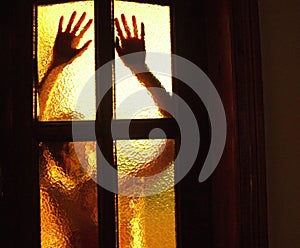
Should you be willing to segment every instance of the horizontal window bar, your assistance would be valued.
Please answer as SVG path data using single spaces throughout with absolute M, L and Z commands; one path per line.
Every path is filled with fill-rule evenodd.
M 154 139 L 169 138 L 173 138 L 177 137 L 180 133 L 179 128 L 175 119 L 169 118 L 164 118 L 160 119 L 145 119 L 123 120 L 114 120 L 112 123 L 113 139 L 117 140 L 128 139 L 128 137 L 131 139 L 148 139 L 150 132 L 151 133 L 150 138 Z M 151 131 L 155 129 L 160 129 L 164 132 L 151 132 Z
M 36 0 L 36 2 L 35 0 L 36 4 L 40 5 L 57 4 L 64 3 L 73 2 L 77 2 L 73 0 Z M 90 0 L 81 0 L 82 2 L 85 1 L 92 1 Z
M 112 120 L 111 127 L 112 138 L 115 140 L 129 139 L 148 139 L 150 133 L 151 133 L 150 138 L 175 138 L 181 133 L 175 119 L 164 118 L 162 119 L 146 119 L 124 120 Z M 35 128 L 36 132 L 35 134 L 38 141 L 73 141 L 74 134 L 76 141 L 91 141 L 96 140 L 96 134 L 95 127 L 97 124 L 93 121 L 60 121 L 56 122 L 37 122 Z M 154 129 L 161 129 L 163 132 L 150 132 Z M 99 137 L 101 137 L 101 133 L 99 133 Z
M 95 141 L 95 121 L 77 121 L 73 122 L 69 121 L 60 121 L 56 122 L 37 122 L 35 130 L 36 130 L 36 138 L 40 141 L 69 141 L 69 142 L 73 141 L 73 129 L 77 130 L 76 131 L 76 141 Z
M 164 6 L 170 6 L 175 3 L 173 2 L 175 1 L 168 0 L 126 0 L 126 2 L 134 2 L 141 3 L 156 4 Z M 38 5 L 55 4 L 71 2 L 74 2 L 74 0 L 36 0 L 36 2 Z M 88 1 L 90 0 L 85 0 Z

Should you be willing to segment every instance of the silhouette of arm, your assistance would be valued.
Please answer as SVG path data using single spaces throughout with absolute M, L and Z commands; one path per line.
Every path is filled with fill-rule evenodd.
M 133 35 L 131 32 L 124 15 L 122 13 L 121 18 L 126 35 L 123 34 L 118 18 L 115 18 L 115 22 L 117 33 L 119 37 L 116 37 L 116 42 L 115 46 L 118 54 L 123 62 L 125 66 L 127 66 L 137 78 L 140 83 L 149 91 L 155 103 L 159 108 L 160 113 L 165 117 L 171 118 L 170 114 L 163 110 L 165 99 L 170 96 L 158 79 L 154 75 L 149 69 L 145 61 L 146 56 L 145 41 L 145 28 L 143 23 L 141 23 L 141 33 L 139 38 L 136 17 L 132 15 Z M 174 155 L 174 144 L 172 141 L 167 139 L 164 147 L 158 147 L 162 149 L 157 157 L 145 165 L 141 170 L 134 172 L 134 175 L 139 177 L 150 176 L 160 173 L 170 166 L 174 160 L 173 153 Z M 155 90 L 157 87 L 163 90 L 165 94 L 158 94 Z M 137 56 L 132 57 L 124 56 L 132 53 L 138 53 Z
M 121 18 L 124 28 L 126 34 L 124 34 L 120 26 L 119 18 L 115 18 L 115 22 L 117 33 L 119 37 L 116 37 L 116 49 L 119 56 L 123 62 L 132 72 L 137 78 L 140 83 L 145 87 L 151 95 L 155 103 L 159 108 L 160 113 L 165 117 L 172 117 L 166 112 L 163 107 L 167 97 L 171 97 L 170 96 L 161 83 L 149 69 L 145 61 L 146 57 L 145 40 L 145 29 L 143 21 L 141 24 L 141 33 L 139 38 L 139 35 L 136 18 L 136 17 L 132 15 L 133 33 L 131 31 L 124 14 L 122 14 Z M 165 94 L 158 94 L 155 88 L 159 88 L 163 89 Z M 133 57 L 124 56 L 133 53 L 139 53 Z
M 76 15 L 76 11 L 74 11 L 71 16 L 68 24 L 64 32 L 63 29 L 63 24 L 64 16 L 61 16 L 59 23 L 58 30 L 54 44 L 53 51 L 52 60 L 44 76 L 38 85 L 39 101 L 40 115 L 43 116 L 45 111 L 47 102 L 50 97 L 59 76 L 67 65 L 71 64 L 74 60 L 80 56 L 87 50 L 89 46 L 92 41 L 90 40 L 85 43 L 81 48 L 77 48 L 80 41 L 92 23 L 92 19 L 90 19 L 84 27 L 80 31 L 78 35 L 76 35 L 80 28 L 86 16 L 86 12 L 83 13 L 78 21 L 73 28 L 72 28 Z

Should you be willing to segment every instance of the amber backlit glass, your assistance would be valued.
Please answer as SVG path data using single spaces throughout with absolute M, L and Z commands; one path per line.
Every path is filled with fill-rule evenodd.
M 139 34 L 140 36 L 141 22 L 143 22 L 145 26 L 145 44 L 147 53 L 153 52 L 158 53 L 171 54 L 170 15 L 170 7 L 157 5 L 122 1 L 114 1 L 114 17 L 119 18 L 121 23 L 121 28 L 123 28 L 121 20 L 121 13 L 125 14 L 128 24 L 132 28 L 132 15 L 135 15 L 138 23 Z M 128 77 L 122 80 L 116 84 L 115 95 L 115 117 L 118 119 L 154 118 L 159 118 L 163 117 L 160 113 L 152 98 L 149 94 L 142 94 L 129 100 L 130 95 L 141 90 L 143 88 L 138 81 L 132 74 L 130 70 L 124 66 L 121 71 L 126 70 Z M 170 94 L 172 90 L 172 86 L 171 77 L 167 75 L 162 75 L 153 71 L 154 74 Z M 146 62 L 151 71 L 152 61 L 146 55 Z M 119 107 L 125 99 L 127 101 L 126 106 Z M 171 72 L 171 62 L 164 67 L 169 67 L 169 71 Z M 143 110 L 139 101 L 143 101 L 143 106 L 146 106 Z M 116 78 L 118 78 L 118 68 L 116 68 Z M 118 57 L 117 51 L 115 55 L 117 59 Z
M 37 116 L 39 121 L 56 121 L 77 119 L 86 120 L 94 120 L 96 111 L 94 74 L 95 68 L 94 29 L 94 21 L 84 36 L 78 47 L 80 47 L 89 40 L 93 40 L 89 47 L 80 57 L 76 59 L 69 65 L 67 65 L 59 76 L 53 88 L 44 90 L 50 91 L 50 96 L 46 102 L 46 107 L 44 112 L 40 114 L 39 107 L 37 103 Z M 41 81 L 49 67 L 52 57 L 52 52 L 56 35 L 57 34 L 60 17 L 64 15 L 63 32 L 65 29 L 73 11 L 77 12 L 73 27 L 77 22 L 83 12 L 88 13 L 82 25 L 82 27 L 86 24 L 89 19 L 94 19 L 94 1 L 79 1 L 61 4 L 37 6 L 37 50 L 38 80 Z M 80 95 L 80 102 L 77 101 Z
M 51 248 L 55 247 L 68 248 L 72 247 L 81 248 L 98 248 L 98 219 L 97 196 L 97 185 L 92 178 L 96 173 L 96 142 L 76 142 L 76 151 L 74 147 L 75 143 L 44 142 L 39 144 L 40 148 L 40 199 L 41 221 L 41 248 Z
M 132 197 L 121 195 L 118 196 L 118 224 L 119 248 L 147 248 L 151 247 L 172 248 L 176 248 L 175 213 L 175 196 L 174 187 L 172 187 L 161 193 L 143 197 Z M 141 177 L 145 177 L 157 174 L 162 171 L 166 171 L 163 178 L 153 182 L 153 187 L 158 188 L 167 183 L 174 184 L 174 140 L 118 140 L 116 143 L 116 149 L 118 170 L 120 174 Z M 122 183 L 126 183 L 120 176 L 119 187 L 122 187 Z M 142 188 L 136 188 L 137 192 L 141 193 Z

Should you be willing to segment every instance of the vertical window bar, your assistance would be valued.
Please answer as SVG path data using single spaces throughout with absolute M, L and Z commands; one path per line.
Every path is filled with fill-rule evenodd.
M 177 184 L 174 186 L 175 194 L 175 219 L 176 225 L 175 223 L 176 233 L 176 246 L 179 248 L 183 247 L 182 241 L 181 236 L 177 234 L 180 233 L 180 203 L 179 205 L 180 197 L 180 190 Z M 176 17 L 175 19 L 176 11 L 175 4 L 171 2 L 170 4 L 170 8 L 171 36 L 171 53 L 173 54 L 177 54 L 176 45 Z M 180 137 L 180 131 L 175 137 L 175 153 L 177 157 L 177 155 L 180 149 L 181 138 Z M 172 77 L 172 92 L 178 95 L 179 95 L 178 83 L 178 79 Z M 175 158 L 174 165 L 174 175 L 176 179 L 178 173 L 179 173 L 176 168 L 178 168 L 178 163 L 179 163 Z M 172 61 L 171 64 L 171 69 L 172 75 L 176 68 Z M 176 106 L 176 111 L 178 111 L 178 106 Z
M 37 99 L 38 75 L 37 46 L 38 46 L 37 41 L 38 37 L 37 36 L 38 32 L 37 17 L 37 11 L 38 5 L 36 0 L 32 1 L 32 23 L 33 27 L 32 34 L 32 51 L 33 67 L 32 88 L 31 86 L 32 92 L 32 123 L 34 127 L 36 127 L 37 119 L 37 108 L 38 104 Z M 33 187 L 34 191 L 34 200 L 35 204 L 36 214 L 34 218 L 36 225 L 33 229 L 37 231 L 36 240 L 32 243 L 34 243 L 34 247 L 41 247 L 41 237 L 40 233 L 41 223 L 40 211 L 41 207 L 40 198 L 39 170 L 39 162 L 38 141 L 36 137 L 36 133 L 34 129 L 34 138 L 32 139 L 33 167 L 34 169 L 35 187 Z
M 105 157 L 106 161 L 112 165 L 114 165 L 113 152 L 113 141 L 111 135 L 110 126 L 113 110 L 112 99 L 112 90 L 108 91 L 102 100 L 101 95 L 106 88 L 112 89 L 112 67 L 110 76 L 105 75 L 104 79 L 98 74 L 96 74 L 96 91 L 97 115 L 95 124 L 96 128 L 97 143 L 101 150 L 101 152 Z M 96 58 L 96 70 L 114 58 L 113 21 L 113 1 L 107 0 L 95 0 L 95 36 Z M 116 235 L 115 208 L 115 194 L 105 189 L 98 185 L 98 213 L 100 226 L 99 227 L 100 231 L 99 240 L 100 247 L 116 247 Z M 99 154 L 97 154 L 97 161 L 98 181 L 104 179 L 107 175 L 102 174 L 103 168 L 103 163 L 101 163 L 101 158 Z M 115 177 L 110 180 L 116 181 Z M 101 104 L 99 106 L 100 100 L 101 99 Z

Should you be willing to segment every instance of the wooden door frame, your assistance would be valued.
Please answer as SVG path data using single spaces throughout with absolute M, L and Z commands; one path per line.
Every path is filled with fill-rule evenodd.
M 208 73 L 219 91 L 223 101 L 228 122 L 227 141 L 222 159 L 213 177 L 212 190 L 213 221 L 214 225 L 213 247 L 268 247 L 267 222 L 266 166 L 265 157 L 265 146 L 263 102 L 263 87 L 261 67 L 260 36 L 258 4 L 257 0 L 207 0 L 206 11 L 207 15 Z

